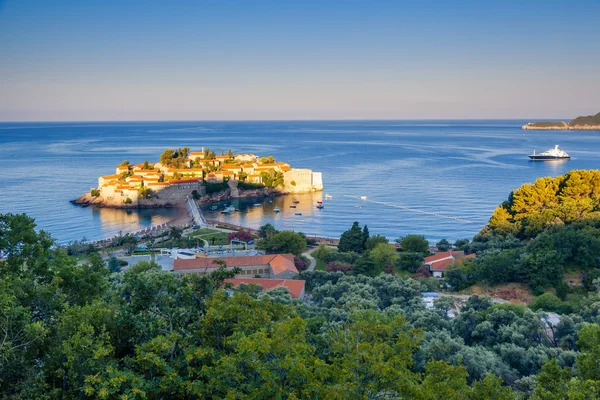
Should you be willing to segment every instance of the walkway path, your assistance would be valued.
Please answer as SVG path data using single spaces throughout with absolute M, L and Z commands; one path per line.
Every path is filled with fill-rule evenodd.
M 313 271 L 316 266 L 317 263 L 315 259 L 310 253 L 310 251 L 306 251 L 305 253 L 302 253 L 302 255 L 309 259 L 310 263 L 308 267 L 307 266 L 307 271 Z

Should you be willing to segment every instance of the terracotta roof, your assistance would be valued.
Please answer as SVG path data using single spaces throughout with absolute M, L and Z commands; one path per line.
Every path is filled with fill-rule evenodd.
M 236 287 L 242 284 L 255 284 L 261 286 L 265 290 L 269 290 L 278 287 L 286 287 L 292 297 L 297 298 L 301 296 L 304 290 L 305 284 L 304 280 L 271 279 L 249 278 L 236 278 L 232 279 L 225 279 L 225 283 L 232 283 Z
M 110 179 L 117 178 L 121 176 L 120 174 L 112 174 L 114 175 L 101 176 L 101 178 L 106 179 L 104 180 Z
M 448 268 L 446 267 L 453 265 L 455 260 L 451 258 L 435 262 L 431 264 L 431 270 L 434 271 L 444 271 Z
M 435 262 L 446 258 L 451 258 L 453 257 L 452 252 L 448 251 L 443 251 L 445 252 L 438 252 L 431 256 L 425 257 L 424 259 L 424 263 L 428 264 L 429 263 Z
M 283 272 L 287 271 L 291 271 L 295 273 L 298 273 L 293 260 L 293 255 L 291 259 L 282 255 L 276 255 L 269 263 L 274 275 L 278 275 Z
M 225 261 L 228 267 L 238 267 L 261 266 L 269 265 L 275 274 L 281 273 L 285 270 L 289 270 L 296 273 L 298 272 L 294 265 L 292 254 L 276 254 L 272 255 L 245 256 L 233 257 L 224 257 L 218 259 Z M 218 264 L 212 262 L 218 258 L 195 258 L 197 259 L 178 259 L 174 261 L 174 271 L 183 270 L 200 270 L 210 268 L 219 268 Z

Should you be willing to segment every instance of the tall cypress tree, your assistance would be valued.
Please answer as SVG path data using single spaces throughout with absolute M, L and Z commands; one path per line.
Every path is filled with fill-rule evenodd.
M 363 232 L 360 227 L 358 222 L 354 222 L 351 228 L 342 234 L 338 246 L 338 250 L 341 252 L 353 252 L 362 253 L 364 249 L 364 239 Z

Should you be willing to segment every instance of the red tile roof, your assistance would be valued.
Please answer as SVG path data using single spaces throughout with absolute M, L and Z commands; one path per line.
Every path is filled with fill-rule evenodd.
M 454 259 L 450 258 L 447 259 L 435 262 L 431 264 L 431 270 L 434 271 L 444 271 L 446 270 L 448 266 L 450 266 L 454 264 Z
M 235 278 L 231 279 L 225 279 L 225 283 L 232 283 L 236 287 L 242 284 L 255 284 L 261 286 L 265 290 L 269 290 L 278 287 L 286 287 L 292 297 L 297 298 L 301 296 L 304 290 L 305 284 L 304 280 L 271 279 L 252 278 Z
M 452 257 L 452 253 L 450 251 L 446 251 L 444 252 L 438 252 L 431 256 L 425 257 L 424 259 L 424 263 L 428 264 L 429 263 L 435 262 L 443 259 Z
M 213 263 L 213 260 L 220 259 L 226 262 L 228 267 L 270 266 L 275 275 L 287 270 L 298 274 L 298 272 L 294 264 L 292 254 L 274 254 L 272 255 L 244 256 L 234 257 L 212 258 L 178 259 L 174 261 L 174 271 L 195 270 L 211 269 L 221 267 L 217 264 Z

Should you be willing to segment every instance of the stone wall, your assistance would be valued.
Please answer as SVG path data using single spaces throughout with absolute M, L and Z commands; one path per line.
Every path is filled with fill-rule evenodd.
M 284 179 L 285 185 L 284 190 L 289 193 L 305 193 L 323 190 L 322 179 L 322 174 L 319 172 L 314 172 L 309 169 L 293 169 L 284 173 Z

